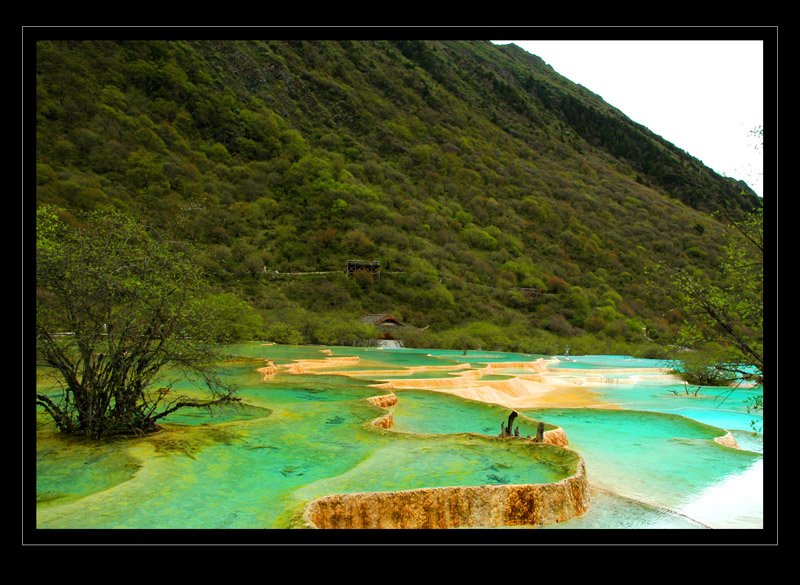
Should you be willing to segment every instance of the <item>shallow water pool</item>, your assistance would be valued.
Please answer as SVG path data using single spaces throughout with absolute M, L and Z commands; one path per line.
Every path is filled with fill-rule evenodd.
M 305 503 L 323 495 L 356 491 L 381 491 L 450 485 L 554 482 L 574 471 L 574 462 L 551 456 L 535 459 L 519 443 L 485 440 L 477 435 L 496 436 L 510 409 L 427 390 L 396 390 L 393 431 L 374 429 L 368 422 L 388 412 L 364 400 L 386 392 L 376 388 L 373 376 L 278 373 L 265 382 L 256 370 L 268 360 L 280 365 L 329 357 L 360 357 L 355 371 L 464 364 L 463 356 L 453 352 L 397 349 L 297 347 L 246 344 L 227 347 L 238 355 L 253 359 L 224 367 L 222 375 L 240 386 L 238 394 L 248 406 L 205 411 L 184 411 L 170 417 L 162 434 L 100 446 L 64 440 L 43 422 L 37 433 L 37 528 L 294 528 Z M 611 409 L 522 409 L 516 421 L 522 436 L 535 435 L 538 420 L 565 428 L 572 448 L 582 455 L 597 502 L 583 518 L 568 522 L 560 528 L 694 528 L 717 527 L 760 528 L 763 524 L 763 493 L 753 487 L 763 481 L 760 435 L 747 431 L 752 416 L 746 413 L 741 393 L 721 401 L 717 395 L 684 396 L 669 391 L 673 381 L 653 378 L 634 369 L 655 367 L 652 360 L 633 360 L 618 356 L 592 356 L 569 362 L 562 359 L 549 371 L 631 368 L 631 376 L 617 372 L 591 385 Z M 483 356 L 466 356 L 471 368 L 487 363 L 532 361 L 546 356 L 482 352 Z M 733 428 L 742 451 L 720 446 L 712 440 Z M 452 376 L 446 371 L 409 373 L 409 377 Z M 729 496 L 747 486 L 747 498 Z

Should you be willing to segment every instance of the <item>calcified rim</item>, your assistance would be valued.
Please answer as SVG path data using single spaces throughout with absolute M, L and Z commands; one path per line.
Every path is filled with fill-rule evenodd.
M 431 528 L 494 527 L 559 523 L 583 515 L 590 506 L 590 488 L 586 477 L 584 460 L 578 452 L 548 442 L 549 448 L 564 449 L 577 458 L 577 470 L 573 475 L 553 483 L 500 485 L 455 486 L 413 489 L 409 490 L 336 494 L 320 497 L 308 503 L 303 512 L 304 526 L 308 528 L 392 528 L 408 529 Z M 398 398 L 393 394 L 368 398 L 373 404 L 384 407 L 396 404 Z M 387 430 L 392 428 L 392 413 L 370 420 L 372 426 Z M 491 440 L 524 440 L 536 449 L 543 444 L 530 442 L 526 439 L 500 439 L 475 433 L 464 433 Z
M 584 461 L 579 452 L 567 449 L 579 459 L 575 475 L 553 483 L 541 484 L 458 486 L 379 492 L 364 492 L 323 496 L 307 503 L 303 515 L 303 523 L 310 528 L 426 528 L 491 527 L 558 523 L 583 515 L 589 508 L 590 496 Z M 472 367 L 468 364 L 453 366 L 425 366 L 406 368 L 397 372 L 438 371 L 451 374 L 453 383 L 488 373 L 495 369 L 521 367 L 531 368 L 538 373 L 553 374 L 547 367 L 553 362 L 540 359 L 528 362 L 493 362 L 478 370 L 463 371 Z M 312 370 L 356 359 L 328 360 L 304 360 L 279 368 L 283 370 L 302 364 L 300 371 Z M 568 441 L 561 427 L 545 432 L 545 442 L 559 448 L 566 448 Z M 367 398 L 375 405 L 385 408 L 397 403 L 397 395 L 390 394 Z M 369 422 L 372 426 L 392 432 L 393 419 L 391 412 Z M 600 370 L 576 370 L 564 373 L 585 374 L 631 373 L 632 369 L 614 369 Z M 729 431 L 723 436 L 714 438 L 715 442 L 728 448 L 740 448 Z M 400 389 L 407 384 L 399 383 L 375 384 L 377 388 Z M 637 374 L 653 374 L 662 371 L 656 368 L 633 368 Z M 365 372 L 326 371 L 325 374 L 343 375 L 356 377 Z M 420 381 L 412 385 L 425 389 L 426 381 Z M 388 370 L 377 370 L 368 374 L 388 374 Z M 492 440 L 494 437 L 472 433 L 467 433 Z M 280 369 L 271 363 L 270 374 Z M 515 375 L 519 380 L 531 377 Z

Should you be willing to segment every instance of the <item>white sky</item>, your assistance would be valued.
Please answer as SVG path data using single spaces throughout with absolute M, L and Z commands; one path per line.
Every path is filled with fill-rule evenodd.
M 763 155 L 750 131 L 763 125 L 763 41 L 589 41 L 548 40 L 544 41 L 491 41 L 497 44 L 513 43 L 541 58 L 561 75 L 587 88 L 630 118 L 687 152 L 720 174 L 746 181 L 756 193 L 762 196 Z

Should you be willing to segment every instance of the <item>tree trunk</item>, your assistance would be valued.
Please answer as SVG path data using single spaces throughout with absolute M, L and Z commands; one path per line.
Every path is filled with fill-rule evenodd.
M 508 418 L 508 422 L 506 426 L 506 431 L 510 434 L 511 434 L 513 426 L 513 422 L 514 420 L 518 415 L 517 411 L 512 411 L 509 416 Z
M 514 420 L 518 415 L 517 411 L 512 411 L 508 417 L 507 426 L 505 423 L 501 423 L 501 430 L 500 437 L 509 437 L 513 436 L 513 429 L 512 425 Z

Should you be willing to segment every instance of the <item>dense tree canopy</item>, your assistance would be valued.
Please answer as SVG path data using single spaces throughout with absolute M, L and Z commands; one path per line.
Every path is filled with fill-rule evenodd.
M 170 239 L 191 244 L 199 251 L 194 263 L 220 308 L 249 317 L 219 336 L 219 340 L 275 336 L 289 341 L 354 340 L 365 334 L 357 320 L 364 313 L 390 313 L 411 326 L 406 343 L 461 347 L 461 339 L 492 348 L 544 353 L 561 350 L 567 338 L 573 351 L 658 354 L 678 330 L 679 319 L 666 312 L 678 303 L 673 290 L 655 299 L 647 294 L 644 267 L 648 259 L 682 259 L 714 282 L 720 275 L 706 267 L 722 261 L 725 226 L 706 212 L 725 207 L 733 214 L 752 205 L 754 195 L 738 182 L 720 176 L 517 48 L 484 42 L 208 41 L 41 41 L 36 45 L 37 203 L 56 206 L 70 223 L 84 211 L 119 209 L 149 225 L 165 228 L 188 205 L 199 210 L 171 232 Z M 384 270 L 380 282 L 361 283 L 342 274 L 345 261 L 378 258 Z M 523 288 L 542 290 L 535 300 L 519 292 Z

